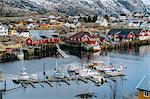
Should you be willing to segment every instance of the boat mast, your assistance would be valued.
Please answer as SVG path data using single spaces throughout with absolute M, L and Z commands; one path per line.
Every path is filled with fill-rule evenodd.
M 46 77 L 45 66 L 45 61 L 43 66 L 43 70 L 44 82 Z
M 58 65 L 57 60 L 56 58 L 55 65 L 55 69 L 57 73 L 58 70 Z
M 22 63 L 22 72 L 25 72 L 26 70 L 26 68 L 24 64 L 24 57 L 21 59 Z M 22 44 L 21 47 L 21 52 L 23 52 L 22 48 Z

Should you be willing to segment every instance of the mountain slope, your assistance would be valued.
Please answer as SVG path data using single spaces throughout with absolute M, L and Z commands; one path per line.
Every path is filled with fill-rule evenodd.
M 0 0 L 0 4 L 7 5 L 6 7 L 8 8 L 13 8 L 25 11 L 26 12 L 30 12 L 32 11 L 40 13 L 46 12 L 50 12 L 52 11 L 56 12 L 65 13 L 69 15 L 78 15 L 82 13 L 83 14 L 90 14 L 94 13 L 101 14 L 113 14 L 124 13 L 137 12 L 135 11 L 141 12 L 145 12 L 146 10 L 144 3 L 140 0 Z M 3 8 L 5 8 L 5 7 L 4 5 Z

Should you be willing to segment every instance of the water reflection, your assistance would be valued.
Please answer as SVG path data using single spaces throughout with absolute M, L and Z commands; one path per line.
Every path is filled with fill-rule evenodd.
M 43 63 L 46 63 L 46 69 L 49 70 L 54 70 L 56 57 L 58 58 L 58 66 L 62 67 L 66 64 L 69 64 L 73 62 L 78 62 L 82 63 L 85 62 L 89 62 L 93 60 L 105 60 L 107 61 L 108 56 L 110 57 L 110 61 L 116 66 L 120 64 L 124 64 L 127 68 L 125 70 L 127 74 L 125 77 L 121 78 L 115 78 L 116 82 L 112 81 L 114 80 L 109 80 L 109 82 L 99 87 L 94 86 L 91 82 L 87 84 L 81 83 L 77 84 L 77 82 L 72 82 L 70 86 L 63 84 L 60 86 L 53 84 L 55 86 L 51 88 L 47 85 L 43 85 L 46 87 L 42 88 L 41 88 L 40 84 L 36 89 L 30 88 L 26 89 L 25 91 L 21 90 L 17 90 L 13 92 L 6 93 L 4 96 L 4 99 L 35 99 L 42 99 L 40 98 L 48 99 L 52 98 L 53 99 L 77 99 L 77 97 L 75 97 L 75 95 L 87 92 L 95 93 L 95 95 L 98 96 L 94 98 L 98 99 L 111 99 L 115 96 L 115 99 L 123 99 L 124 94 L 129 93 L 135 92 L 136 90 L 135 88 L 143 76 L 146 75 L 150 74 L 150 66 L 147 64 L 150 64 L 150 46 L 143 46 L 141 47 L 140 47 L 129 49 L 124 50 L 122 49 L 109 52 L 98 52 L 94 53 L 90 52 L 85 52 L 77 50 L 66 50 L 65 49 L 66 53 L 70 54 L 70 57 L 66 59 L 61 58 L 59 55 L 51 57 L 43 58 L 39 59 L 29 60 L 25 64 L 29 73 L 40 72 L 43 70 Z M 16 62 L 6 63 L 0 63 L 0 66 L 4 73 L 9 74 L 17 74 L 20 72 L 21 68 L 21 62 L 19 61 L 14 61 Z M 11 81 L 6 84 L 8 84 L 7 88 L 14 86 Z

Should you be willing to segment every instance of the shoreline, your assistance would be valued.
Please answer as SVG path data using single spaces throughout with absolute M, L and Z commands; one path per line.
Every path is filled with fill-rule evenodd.
M 52 48 L 48 48 L 44 50 L 42 48 L 40 49 L 36 49 L 36 48 L 28 50 L 23 50 L 24 54 L 24 59 L 27 60 L 35 59 L 39 59 L 47 57 L 60 57 L 60 56 L 57 51 L 55 47 L 50 47 Z M 104 45 L 100 45 L 101 47 L 101 52 L 105 52 L 114 50 L 118 50 L 120 49 L 125 50 L 129 48 L 133 48 L 138 47 L 145 45 L 149 45 L 150 44 L 150 40 L 145 40 L 141 41 L 136 41 L 122 42 L 114 44 Z M 4 63 L 11 62 L 18 60 L 16 55 L 13 53 L 2 53 L 0 56 L 0 63 Z M 85 50 L 81 49 L 83 48 L 75 47 L 77 48 L 69 46 L 62 45 L 59 47 L 63 50 L 67 50 L 69 51 L 71 50 L 72 52 L 72 48 L 74 50 L 73 55 L 76 55 L 74 54 L 80 52 L 78 51 L 82 52 L 89 53 L 87 52 L 94 53 L 93 51 Z

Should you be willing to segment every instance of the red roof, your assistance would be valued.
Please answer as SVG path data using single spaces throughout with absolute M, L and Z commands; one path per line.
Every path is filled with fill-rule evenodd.
M 40 26 L 48 26 L 50 24 L 40 24 Z

